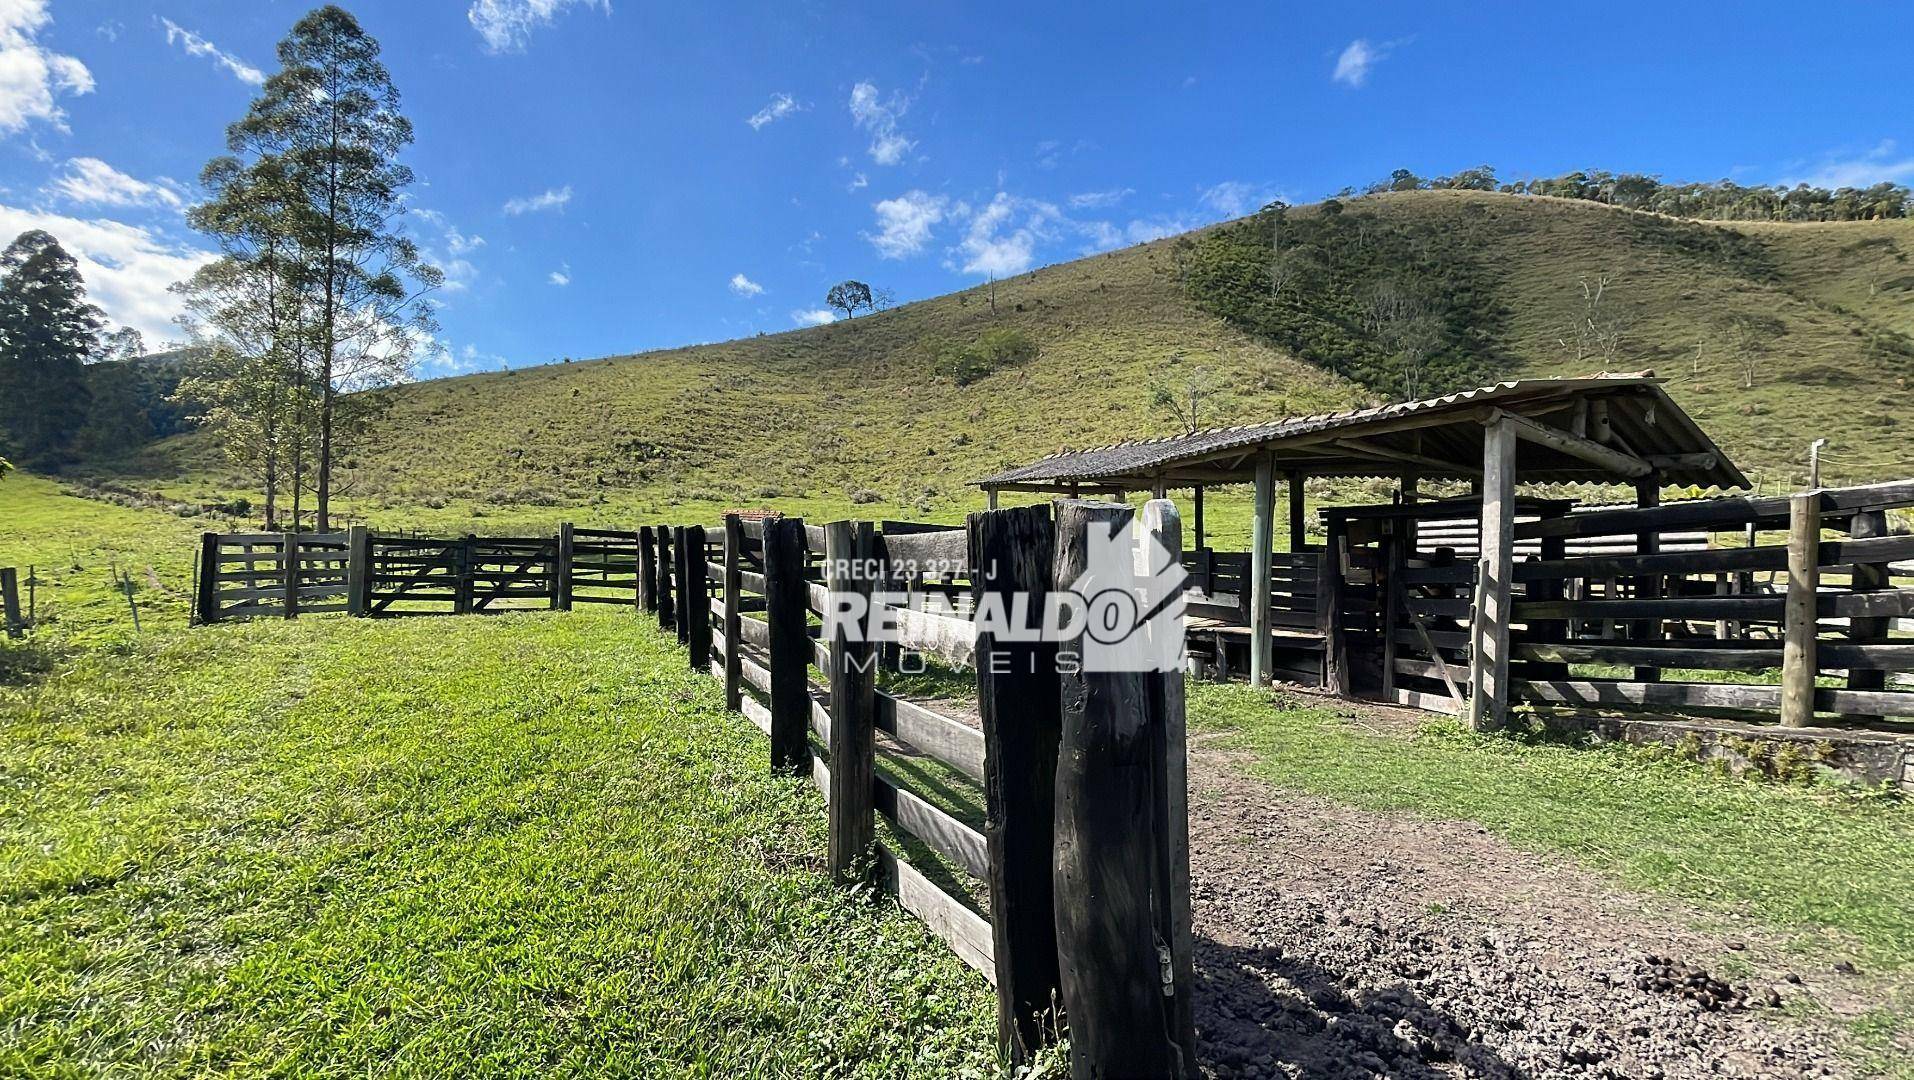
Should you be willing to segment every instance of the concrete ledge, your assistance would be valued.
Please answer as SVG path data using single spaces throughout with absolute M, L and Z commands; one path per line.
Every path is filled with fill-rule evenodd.
M 1604 741 L 1648 745 L 1658 744 L 1681 750 L 1700 761 L 1721 761 L 1738 774 L 1751 771 L 1779 778 L 1790 778 L 1810 772 L 1872 786 L 1888 783 L 1903 791 L 1914 792 L 1914 735 L 1824 727 L 1786 728 L 1773 724 L 1601 714 L 1574 710 L 1537 708 L 1530 713 L 1545 731 L 1560 736 L 1589 736 Z

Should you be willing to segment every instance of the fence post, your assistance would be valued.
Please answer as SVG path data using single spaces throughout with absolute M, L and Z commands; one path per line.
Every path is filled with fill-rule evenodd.
M 689 528 L 684 526 L 673 527 L 672 534 L 676 614 L 675 627 L 679 642 L 682 646 L 689 647 L 692 616 L 692 589 L 691 568 L 696 559 L 689 540 Z
M 1145 677 L 1150 713 L 1146 719 L 1153 738 L 1152 757 L 1155 774 L 1156 908 L 1158 940 L 1168 943 L 1171 958 L 1170 983 L 1162 989 L 1169 998 L 1169 1032 L 1172 1043 L 1181 1049 L 1183 1074 L 1195 1075 L 1195 1040 L 1192 1005 L 1194 987 L 1192 914 L 1190 902 L 1186 713 L 1183 628 L 1180 622 L 1172 627 L 1161 622 L 1149 627 L 1151 632 L 1173 632 L 1179 647 L 1173 669 L 1148 672 Z M 1144 504 L 1144 528 L 1160 550 L 1151 549 L 1150 558 L 1167 555 L 1167 568 L 1180 567 L 1182 560 L 1182 522 L 1173 502 L 1162 498 Z
M 18 594 L 17 567 L 0 568 L 0 618 L 4 619 L 5 632 L 9 638 L 21 638 L 24 634 L 24 621 L 21 616 Z
M 642 611 L 655 611 L 657 603 L 655 585 L 655 552 L 651 525 L 640 526 L 637 532 L 636 565 L 636 605 Z
M 1345 588 L 1344 558 L 1346 543 L 1346 519 L 1331 513 L 1327 516 L 1325 540 L 1320 557 L 1317 584 L 1317 623 L 1323 638 L 1323 670 L 1322 687 L 1330 693 L 1346 697 L 1350 692 L 1349 663 L 1342 608 Z
M 1652 473 L 1635 481 L 1638 507 L 1650 508 L 1660 505 L 1660 488 L 1661 480 L 1659 472 Z M 1630 637 L 1640 644 L 1646 644 L 1663 638 L 1663 621 L 1657 618 L 1638 621 L 1630 629 Z M 1662 579 L 1659 575 L 1649 574 L 1634 577 L 1635 596 L 1644 599 L 1657 599 L 1663 595 Z M 1638 555 L 1652 555 L 1660 552 L 1660 535 L 1652 527 L 1636 534 L 1636 551 Z M 1634 679 L 1638 682 L 1657 682 L 1661 680 L 1660 667 L 1643 665 L 1634 667 Z
M 1050 1014 L 1061 1006 L 1053 880 L 1055 789 L 1061 710 L 1056 643 L 1036 640 L 1001 641 L 980 619 L 976 666 L 979 711 L 985 744 L 986 844 L 1000 1050 L 1015 1064 L 1027 1063 L 1057 1026 Z M 1026 597 L 1024 630 L 1039 628 L 1053 570 L 1055 536 L 1048 505 L 1037 505 L 970 515 L 968 556 L 976 611 L 1000 604 L 1007 620 L 1015 597 Z
M 347 576 L 347 612 L 349 616 L 360 617 L 367 615 L 370 606 L 371 580 L 370 535 L 367 525 L 353 525 L 348 531 Z
M 812 655 L 807 616 L 808 587 L 805 578 L 805 534 L 802 519 L 779 518 L 765 520 L 763 544 L 771 685 L 771 755 L 773 771 L 809 776 L 812 756 L 808 740 L 810 698 L 807 673 Z
M 1175 993 L 1174 949 L 1158 950 L 1161 905 L 1158 838 L 1165 825 L 1152 716 L 1163 706 L 1144 672 L 1092 670 L 1060 672 L 1062 715 L 1056 797 L 1054 884 L 1061 992 L 1069 1023 L 1073 1077 L 1190 1076 L 1193 1047 L 1179 1040 Z M 1058 504 L 1054 588 L 1069 589 L 1089 566 L 1090 538 L 1129 524 L 1133 512 L 1127 505 L 1070 500 Z
M 572 609 L 572 568 L 574 544 L 573 523 L 564 521 L 558 527 L 553 572 L 551 605 L 554 610 L 568 611 Z
M 298 534 L 294 532 L 282 533 L 281 560 L 281 569 L 283 600 L 283 616 L 289 620 L 297 615 L 299 572 L 298 549 Z
M 475 587 L 474 576 L 475 572 L 474 555 L 476 536 L 468 533 L 463 539 L 456 541 L 455 556 L 456 576 L 455 583 L 454 614 L 469 614 L 472 610 Z
M 202 625 L 218 621 L 218 584 L 220 575 L 219 552 L 219 533 L 207 532 L 201 534 L 200 559 L 200 572 L 197 584 L 196 604 L 198 620 Z
M 709 671 L 711 638 L 710 599 L 707 587 L 707 563 L 705 530 L 702 525 L 690 525 L 683 530 L 686 571 L 684 594 L 684 605 L 687 613 L 686 628 L 689 662 L 692 670 L 703 673 Z
M 1814 701 L 1816 668 L 1817 604 L 1820 516 L 1820 494 L 1816 491 L 1790 497 L 1790 525 L 1787 557 L 1788 579 L 1784 609 L 1784 640 L 1780 722 L 1786 726 L 1810 726 L 1814 720 Z
M 741 518 L 736 513 L 724 516 L 724 571 L 722 581 L 723 609 L 723 679 L 726 708 L 735 712 L 742 707 L 740 618 L 741 572 L 744 538 Z
M 863 634 L 852 634 L 863 627 L 838 618 L 836 627 L 830 626 L 828 687 L 830 692 L 828 848 L 830 874 L 840 885 L 873 882 L 876 869 L 873 795 L 875 651 Z M 846 595 L 868 599 L 873 588 L 869 568 L 875 548 L 872 524 L 867 521 L 839 521 L 826 526 L 825 578 L 834 606 Z
M 657 547 L 655 566 L 656 574 L 654 596 L 659 627 L 665 630 L 675 629 L 676 615 L 672 584 L 672 540 L 670 526 L 660 525 L 653 528 Z

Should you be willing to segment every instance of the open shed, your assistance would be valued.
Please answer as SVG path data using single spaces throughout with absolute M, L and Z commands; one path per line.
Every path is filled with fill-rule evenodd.
M 1304 551 L 1304 483 L 1313 476 L 1398 479 L 1402 493 L 1398 506 L 1327 511 L 1328 558 L 1295 562 L 1292 578 L 1301 586 L 1289 597 L 1313 602 L 1312 632 L 1322 639 L 1324 685 L 1344 690 L 1348 672 L 1341 631 L 1348 586 L 1363 580 L 1343 542 L 1369 518 L 1402 522 L 1380 530 L 1397 545 L 1396 557 L 1415 552 L 1415 525 L 1436 515 L 1473 518 L 1480 523 L 1474 591 L 1455 611 L 1466 616 L 1469 648 L 1467 711 L 1478 727 L 1496 727 L 1507 714 L 1511 588 L 1516 562 L 1517 483 L 1633 484 L 1639 506 L 1655 506 L 1664 485 L 1727 489 L 1748 487 L 1745 476 L 1650 373 L 1512 381 L 1428 399 L 1226 428 L 1062 453 L 976 481 L 994 506 L 998 491 L 1041 491 L 1079 495 L 1191 489 L 1196 549 L 1204 549 L 1203 490 L 1207 485 L 1253 484 L 1254 514 L 1248 565 L 1244 568 L 1249 677 L 1257 683 L 1269 681 L 1282 606 L 1271 602 L 1284 577 L 1272 564 L 1277 483 L 1286 484 L 1291 558 Z M 1419 502 L 1417 484 L 1430 479 L 1469 481 L 1473 495 L 1436 504 Z M 1438 649 L 1428 648 L 1459 708 L 1463 700 Z M 1569 503 L 1558 502 L 1526 508 L 1531 517 L 1567 513 Z M 1659 536 L 1647 531 L 1632 554 L 1654 554 Z M 1383 681 L 1393 682 L 1394 660 L 1383 671 Z

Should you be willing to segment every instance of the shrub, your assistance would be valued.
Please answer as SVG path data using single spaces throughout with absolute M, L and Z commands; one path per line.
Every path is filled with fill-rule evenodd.
M 1000 369 L 1029 361 L 1038 355 L 1039 347 L 1027 334 L 1012 328 L 995 328 L 985 332 L 969 344 L 941 341 L 927 343 L 926 348 L 932 357 L 932 369 L 936 374 L 949 378 L 958 386 L 968 385 Z

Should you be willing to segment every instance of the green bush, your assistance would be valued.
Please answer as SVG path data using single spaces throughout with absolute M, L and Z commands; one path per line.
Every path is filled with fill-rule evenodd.
M 930 342 L 926 347 L 932 358 L 932 370 L 938 375 L 949 378 L 958 386 L 969 385 L 999 369 L 1023 363 L 1035 358 L 1040 351 L 1035 341 L 1021 331 L 1009 328 L 997 328 L 986 331 L 968 345 L 945 341 Z

